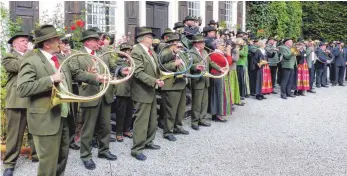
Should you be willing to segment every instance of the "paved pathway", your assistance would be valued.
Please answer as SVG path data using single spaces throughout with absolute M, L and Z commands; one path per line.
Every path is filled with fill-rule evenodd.
M 65 176 L 100 176 L 121 175 L 158 176 L 175 175 L 180 176 L 187 175 L 191 176 L 210 175 L 226 176 L 235 175 L 264 175 L 268 176 L 279 175 L 347 175 L 347 87 L 317 88 L 317 94 L 308 94 L 304 97 L 290 98 L 286 100 L 279 99 L 279 95 L 269 95 L 267 100 L 259 101 L 252 99 L 246 99 L 247 104 L 243 107 L 238 107 L 227 123 L 214 123 L 208 128 L 201 127 L 199 132 L 194 131 L 188 127 L 189 121 L 185 121 L 186 127 L 190 132 L 190 136 L 177 136 L 178 140 L 174 142 L 170 142 L 162 138 L 162 130 L 158 130 L 155 143 L 161 145 L 162 149 L 158 151 L 144 151 L 148 158 L 145 162 L 135 160 L 130 156 L 131 140 L 125 139 L 125 143 L 112 143 L 110 150 L 118 156 L 118 160 L 111 162 L 97 158 L 97 151 L 93 149 L 93 157 L 98 167 L 93 171 L 87 171 L 80 160 L 78 152 L 71 150 Z M 19 161 L 15 172 L 16 176 L 33 176 L 36 172 L 37 165 L 22 157 Z

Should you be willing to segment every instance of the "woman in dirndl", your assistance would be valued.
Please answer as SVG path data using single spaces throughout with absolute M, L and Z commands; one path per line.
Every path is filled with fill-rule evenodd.
M 232 114 L 232 97 L 230 85 L 230 81 L 226 75 L 225 77 L 221 78 L 214 79 L 210 79 L 211 84 L 209 90 L 209 106 L 208 111 L 212 116 L 212 120 L 222 122 L 227 121 L 221 116 L 227 116 Z M 224 67 L 228 67 L 232 62 L 231 49 L 229 45 L 226 50 L 226 45 L 223 39 L 215 39 L 212 44 L 215 49 L 214 52 L 210 55 L 210 59 L 222 68 Z M 221 74 L 221 72 L 212 68 L 210 74 L 217 75 Z M 223 56 L 227 58 L 228 64 L 223 57 Z
M 256 98 L 257 100 L 261 100 L 266 99 L 266 98 L 263 93 L 263 83 L 264 75 L 263 77 L 264 71 L 264 65 L 266 65 L 267 64 L 266 59 L 265 42 L 261 41 L 259 41 L 258 44 L 259 47 L 256 52 L 252 61 L 252 68 L 255 70 L 252 71 L 254 75 L 253 76 L 257 79 L 252 80 L 254 81 Z M 270 81 L 271 79 L 271 74 L 270 76 Z
M 241 101 L 240 91 L 239 86 L 237 70 L 237 60 L 238 62 L 240 55 L 239 57 L 240 50 L 245 44 L 244 40 L 240 39 L 242 38 L 237 38 L 235 42 L 233 44 L 231 52 L 232 54 L 232 64 L 230 65 L 229 70 L 228 77 L 230 81 L 230 85 L 232 93 L 232 100 L 234 105 L 243 106 L 245 103 Z
M 297 46 L 300 50 L 300 55 L 296 56 L 297 62 L 298 63 L 297 68 L 297 88 L 295 92 L 294 93 L 295 95 L 299 95 L 304 96 L 305 91 L 310 90 L 309 79 L 309 72 L 306 55 L 306 52 L 304 48 L 304 43 L 300 42 L 301 43 L 297 43 Z
M 264 64 L 262 68 L 263 70 L 263 78 L 262 89 L 262 93 L 267 95 L 268 94 L 272 93 L 273 91 L 272 82 L 271 71 L 268 63 Z M 267 62 L 269 57 L 271 58 L 276 53 L 274 53 L 270 55 L 269 54 L 267 51 L 264 56 L 264 58 Z

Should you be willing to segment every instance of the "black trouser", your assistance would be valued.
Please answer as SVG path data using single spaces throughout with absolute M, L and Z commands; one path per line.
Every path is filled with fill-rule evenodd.
M 130 130 L 130 125 L 132 121 L 133 109 L 133 102 L 131 98 L 129 97 L 117 96 L 116 99 L 116 134 L 122 136 L 123 134 L 123 132 L 129 132 Z
M 309 79 L 310 77 L 309 81 L 310 89 L 311 91 L 313 89 L 313 85 L 315 77 L 315 68 L 313 65 L 312 68 L 309 68 Z
M 240 95 L 241 97 L 245 97 L 246 95 L 246 89 L 247 91 L 245 79 L 244 67 L 240 65 L 238 65 L 237 68 L 237 72 L 239 87 Z
M 297 66 L 294 66 L 293 72 L 293 76 L 291 78 L 291 83 L 292 81 L 291 85 L 291 87 L 292 85 L 291 90 L 295 91 L 297 89 L 297 85 L 298 81 L 297 82 L 298 78 L 298 70 Z
M 282 97 L 286 97 L 287 95 L 291 94 L 291 90 L 293 81 L 292 80 L 294 76 L 294 71 L 293 69 L 283 68 L 281 74 L 282 74 L 281 87 L 281 95 Z
M 335 84 L 340 83 L 338 84 L 343 84 L 344 79 L 343 81 L 343 79 L 345 70 L 345 66 L 335 66 L 335 76 L 334 81 L 333 83 Z
M 277 68 L 277 67 L 278 66 L 270 66 L 271 75 L 272 83 L 272 88 L 277 87 L 275 86 L 276 82 Z
M 329 66 L 329 79 L 331 83 L 334 83 L 335 77 L 335 63 L 331 63 Z
M 326 86 L 327 84 L 327 69 L 326 67 L 324 68 L 317 68 L 316 77 L 316 87 Z
M 278 71 L 277 82 L 280 86 L 281 84 L 282 76 L 282 72 L 281 69 L 282 71 L 282 66 L 280 62 L 278 65 Z
M 250 93 L 254 95 L 255 95 L 256 91 L 256 86 L 257 74 L 257 70 L 253 70 L 249 72 L 250 80 Z

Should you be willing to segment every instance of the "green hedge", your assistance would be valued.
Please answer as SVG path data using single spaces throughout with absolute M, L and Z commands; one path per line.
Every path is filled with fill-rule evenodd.
M 319 39 L 325 39 L 329 41 L 338 40 L 344 39 L 346 42 L 347 38 L 347 2 L 343 2 L 339 1 L 335 2 L 323 1 L 312 1 L 314 2 L 308 1 L 310 2 L 302 2 L 303 10 L 303 17 L 302 15 L 303 23 L 303 30 L 304 38 Z
M 335 2 L 327 1 L 307 1 L 303 2 L 297 1 L 250 1 L 247 2 L 246 27 L 259 37 L 277 36 L 281 38 L 289 37 L 293 38 L 302 37 L 306 39 L 325 39 L 329 41 L 336 40 L 343 40 L 347 41 L 347 2 L 339 1 Z

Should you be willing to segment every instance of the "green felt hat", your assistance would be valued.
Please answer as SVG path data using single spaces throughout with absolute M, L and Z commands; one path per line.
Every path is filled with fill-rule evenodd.
M 186 21 L 192 20 L 190 21 L 195 21 L 196 19 L 192 16 L 186 16 L 184 20 L 183 21 L 184 24 Z
M 163 31 L 165 32 L 161 35 L 161 39 L 165 39 L 163 38 L 168 34 L 170 34 L 175 33 L 169 28 L 167 28 Z
M 8 44 L 12 44 L 15 39 L 19 37 L 24 37 L 28 38 L 29 36 L 29 35 L 24 33 L 24 31 L 20 30 L 21 31 L 17 31 L 8 41 Z
M 192 42 L 195 43 L 205 42 L 204 39 L 203 35 L 201 34 L 197 34 L 192 37 Z
M 181 22 L 177 22 L 174 24 L 174 28 L 172 29 L 176 30 L 178 28 L 183 28 L 186 26 Z
M 151 31 L 153 30 L 151 28 L 141 27 L 137 29 L 139 30 L 138 31 L 136 36 L 134 37 L 137 38 L 144 35 L 151 34 L 154 38 L 155 34 Z
M 167 43 L 175 41 L 180 41 L 180 38 L 178 34 L 172 33 L 171 34 L 167 34 L 166 37 L 167 37 L 165 41 L 165 43 Z
M 35 44 L 57 37 L 60 38 L 64 36 L 64 34 L 58 34 L 55 27 L 52 25 L 43 25 L 34 31 L 35 36 L 34 41 Z
M 120 50 L 122 51 L 128 49 L 132 49 L 133 48 L 131 44 L 127 42 L 123 42 L 125 43 L 120 44 Z
M 82 36 L 80 42 L 84 42 L 86 40 L 91 38 L 98 39 L 99 39 L 99 35 L 98 34 L 95 30 L 91 29 L 87 29 L 89 30 L 86 30 L 82 32 Z

